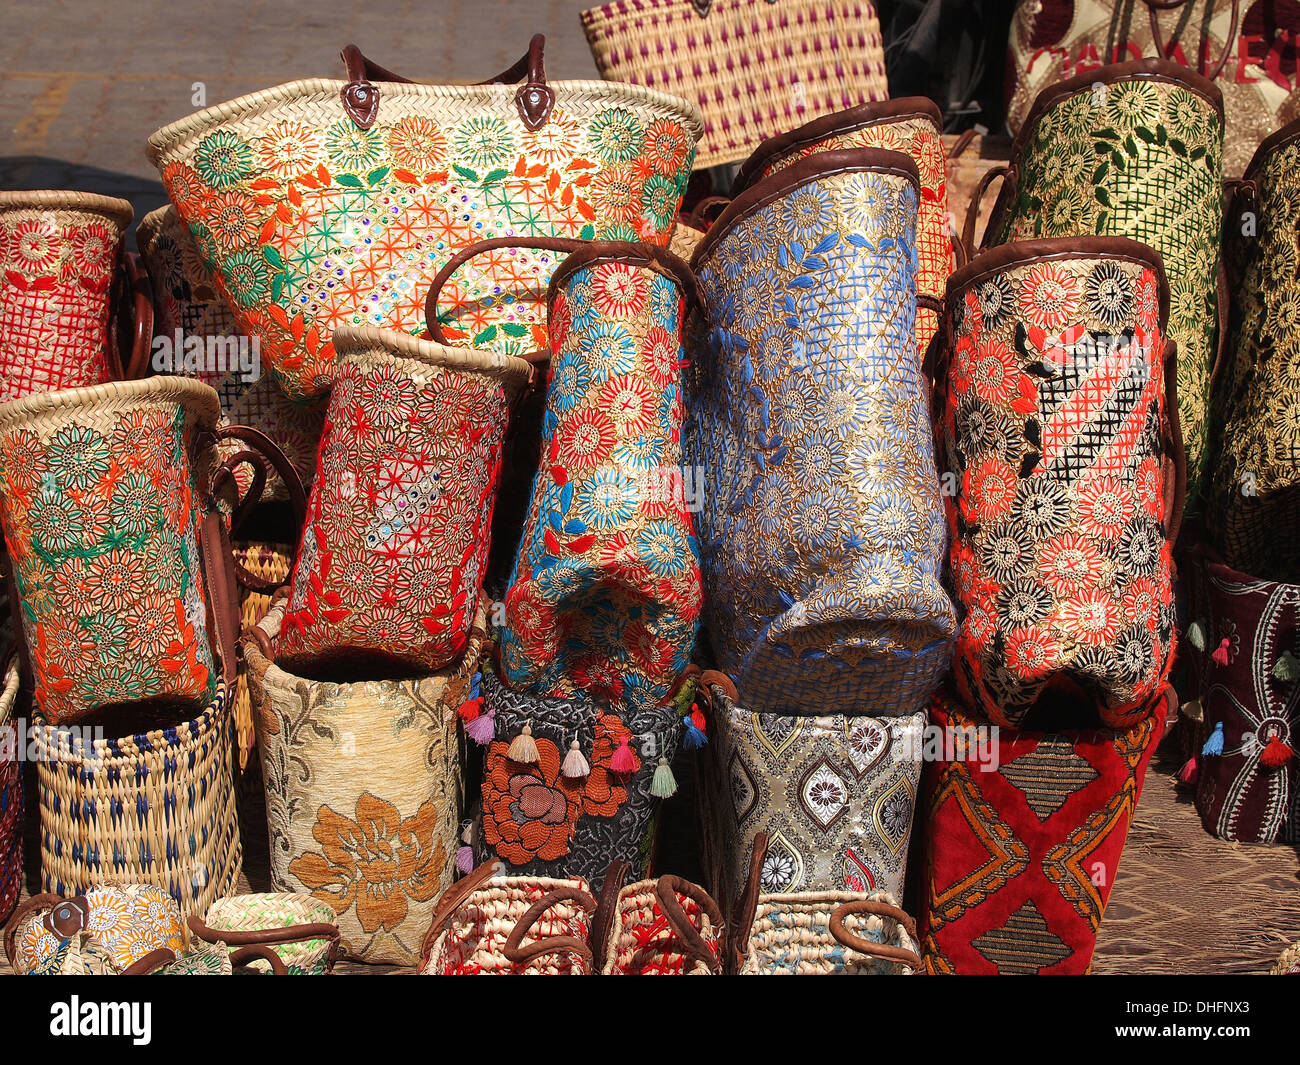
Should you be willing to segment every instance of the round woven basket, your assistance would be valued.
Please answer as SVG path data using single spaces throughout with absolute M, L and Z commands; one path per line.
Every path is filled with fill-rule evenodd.
M 462 773 L 464 742 L 457 709 L 469 698 L 484 636 L 485 607 L 480 605 L 469 649 L 457 665 L 442 673 L 415 679 L 345 683 L 316 682 L 287 672 L 268 658 L 259 639 L 246 637 L 243 648 L 256 720 L 270 842 L 271 879 L 278 890 L 305 893 L 334 907 L 347 954 L 358 960 L 414 965 L 437 898 L 453 879 L 464 793 Z M 278 600 L 257 627 L 269 649 L 278 638 L 284 607 Z
M 741 960 L 740 975 L 911 975 L 917 970 L 903 962 L 875 958 L 845 949 L 830 931 L 831 914 L 842 905 L 868 899 L 897 907 L 897 901 L 886 892 L 874 892 L 867 896 L 853 892 L 835 891 L 786 894 L 760 897 L 748 939 L 748 948 Z M 870 942 L 916 953 L 916 941 L 901 921 L 873 914 L 856 918 L 854 934 Z
M 114 376 L 109 348 L 112 283 L 124 234 L 134 215 L 126 200 L 70 191 L 0 191 L 0 257 L 7 280 L 0 293 L 0 403 L 40 392 L 98 384 Z
M 67 897 L 104 883 L 151 883 L 162 887 L 176 900 L 184 916 L 205 914 L 214 899 L 232 893 L 241 871 L 242 851 L 237 824 L 233 770 L 233 718 L 228 691 L 222 690 L 198 717 L 121 738 L 87 739 L 84 730 L 54 725 L 34 713 L 31 727 L 37 752 L 43 890 Z
M 335 925 L 336 915 L 333 907 L 309 895 L 285 892 L 281 893 L 253 893 L 217 899 L 210 908 L 204 922 L 208 928 L 218 933 L 242 932 L 265 933 L 291 974 L 318 975 L 328 972 L 333 964 L 333 949 L 338 943 L 337 930 L 331 935 L 281 941 L 276 933 L 307 926 Z M 270 963 L 255 960 L 248 966 L 259 972 L 271 972 Z

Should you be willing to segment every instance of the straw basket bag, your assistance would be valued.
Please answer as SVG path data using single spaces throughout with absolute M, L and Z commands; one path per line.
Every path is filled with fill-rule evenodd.
M 158 371 L 195 376 L 219 391 L 223 421 L 253 428 L 267 435 L 285 454 L 306 486 L 312 483 L 326 403 L 299 404 L 291 402 L 277 386 L 273 375 L 262 373 L 260 337 L 245 337 L 198 253 L 190 232 L 170 204 L 142 217 L 135 235 L 152 286 L 155 336 L 153 364 Z M 274 472 L 268 479 L 262 497 L 266 500 L 287 500 L 290 496 L 283 480 Z M 194 347 L 194 337 L 203 343 L 201 363 Z M 222 449 L 223 457 L 238 449 L 232 445 Z
M 81 734 L 34 716 L 32 727 L 36 752 L 41 828 L 41 861 L 44 890 L 61 895 L 75 894 L 101 883 L 154 883 L 166 889 L 185 915 L 205 913 L 213 899 L 232 892 L 240 872 L 242 852 L 238 831 L 233 776 L 234 726 L 229 687 L 223 685 L 199 716 L 176 723 L 174 712 L 161 719 L 166 723 L 123 737 L 86 741 Z
M 0 663 L 0 775 L 0 922 L 5 919 L 17 903 L 21 890 L 23 866 L 22 857 L 23 794 L 21 769 L 23 760 L 17 744 L 26 740 L 18 731 L 16 716 L 18 711 L 19 677 L 18 661 L 15 655 Z M 5 658 L 7 651 L 0 646 L 0 661 Z
M 694 106 L 658 91 L 598 82 L 547 82 L 540 34 L 522 60 L 497 83 L 447 86 L 413 84 L 368 62 L 353 45 L 344 50 L 348 81 L 301 80 L 209 108 L 160 130 L 149 140 L 148 153 L 243 332 L 262 337 L 262 356 L 291 399 L 322 395 L 332 384 L 335 356 L 331 335 L 338 326 L 423 330 L 423 296 L 430 280 L 455 252 L 481 238 L 514 233 L 594 239 L 644 239 L 666 244 L 689 174 L 702 122 Z M 456 331 L 456 341 L 518 354 L 544 345 L 544 313 L 534 287 L 556 262 L 544 255 L 499 271 L 494 263 L 465 278 L 443 324 Z M 494 299 L 500 286 L 516 298 Z
M 290 674 L 272 660 L 284 608 L 278 601 L 243 642 L 257 725 L 269 831 L 272 881 L 279 890 L 306 893 L 334 907 L 347 954 L 362 961 L 413 964 L 437 897 L 453 880 L 463 798 L 463 742 L 457 710 L 469 698 L 484 636 L 485 607 L 480 605 L 467 649 L 457 664 L 438 674 L 405 680 L 323 683 Z
M 333 906 L 307 895 L 286 892 L 245 894 L 216 899 L 203 919 L 191 915 L 188 921 L 189 930 L 201 941 L 236 948 L 252 946 L 267 947 L 276 954 L 289 975 L 322 975 L 331 972 L 340 950 L 340 935 Z M 272 962 L 252 961 L 248 967 L 261 972 L 278 971 Z
M 720 975 L 726 962 L 726 927 L 720 908 L 704 889 L 673 874 L 621 886 L 627 871 L 627 865 L 607 871 L 594 923 L 603 947 L 597 945 L 602 975 Z
M 583 12 L 581 19 L 597 67 L 604 78 L 664 90 L 698 102 L 705 124 L 696 166 L 704 168 L 743 160 L 763 140 L 819 116 L 889 95 L 881 34 L 875 8 L 868 0 L 618 0 Z
M 366 664 L 375 675 L 392 676 L 395 670 L 431 672 L 457 660 L 465 650 L 484 575 L 492 513 L 510 405 L 533 372 L 525 361 L 495 352 L 446 346 L 392 330 L 339 328 L 334 337 L 340 359 L 328 409 L 318 465 L 277 654 L 285 666 L 314 675 Z
M 421 975 L 589 975 L 595 972 L 590 927 L 598 905 L 583 880 L 501 875 L 501 864 L 493 859 L 451 886 L 439 901 L 423 944 L 420 971 Z
M 126 366 L 122 365 L 115 328 L 115 299 L 123 265 L 122 238 L 134 215 L 128 201 L 85 193 L 58 191 L 24 192 L 0 191 L 0 403 L 37 393 L 95 385 L 144 373 L 151 325 L 143 316 Z

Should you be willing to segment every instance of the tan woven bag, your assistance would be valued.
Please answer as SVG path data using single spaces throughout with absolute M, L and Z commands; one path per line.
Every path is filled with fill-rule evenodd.
M 875 9 L 867 0 L 617 0 L 581 13 L 583 27 L 601 77 L 678 94 L 697 102 L 704 117 L 704 133 L 695 162 L 698 169 L 744 160 L 762 140 L 823 115 L 869 101 L 889 98 L 881 33 Z

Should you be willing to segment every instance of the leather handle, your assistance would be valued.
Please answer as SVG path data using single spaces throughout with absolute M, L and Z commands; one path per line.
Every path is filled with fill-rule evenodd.
M 124 242 L 119 248 L 112 281 L 110 321 L 106 347 L 110 372 L 114 379 L 124 381 L 137 380 L 148 371 L 153 336 L 154 320 L 153 296 L 148 276 L 138 256 L 128 252 Z
M 595 913 L 592 922 L 591 937 L 594 956 L 603 964 L 617 915 L 617 905 L 620 893 L 631 870 L 630 863 L 615 858 L 608 866 L 599 896 Z
M 212 928 L 195 915 L 187 918 L 187 926 L 196 937 L 208 943 L 224 943 L 231 946 L 264 946 L 311 941 L 316 939 L 337 940 L 341 934 L 336 924 L 325 922 L 314 922 L 273 928 L 249 930 L 225 930 Z
M 1169 339 L 1165 347 L 1163 363 L 1165 394 L 1165 417 L 1163 421 L 1167 462 L 1172 464 L 1172 470 L 1166 465 L 1164 492 L 1166 533 L 1172 549 L 1177 540 L 1185 507 L 1187 482 L 1186 453 L 1180 422 L 1177 393 L 1177 343 Z
M 931 311 L 937 315 L 942 315 L 944 308 L 943 301 L 937 297 L 932 296 L 928 294 L 918 293 L 917 298 L 918 307 L 922 307 Z
M 368 60 L 355 44 L 347 44 L 340 54 L 345 65 L 347 81 L 340 94 L 345 112 L 360 129 L 369 129 L 376 121 L 380 98 L 379 90 L 371 83 L 371 79 L 384 82 L 409 83 L 409 79 L 400 76 Z
M 422 943 L 422 956 L 427 958 L 437 937 L 441 934 L 464 902 L 474 893 L 498 875 L 504 875 L 505 867 L 501 860 L 494 857 L 480 865 L 463 878 L 454 882 L 444 892 L 436 904 L 430 926 Z
M 705 213 L 716 206 L 723 209 L 731 203 L 731 198 L 719 195 L 709 195 L 697 202 L 688 217 L 688 224 L 695 229 L 706 231 L 717 217 L 706 219 Z
M 682 952 L 704 964 L 714 973 L 720 973 L 726 946 L 720 945 L 721 955 L 711 950 L 677 898 L 680 895 L 695 901 L 709 918 L 720 936 L 725 940 L 725 923 L 716 902 L 702 887 L 673 874 L 668 874 L 660 877 L 655 886 L 655 892 L 661 912 L 685 948 Z
M 439 322 L 437 313 L 438 301 L 445 285 L 460 267 L 473 258 L 490 251 L 506 248 L 519 248 L 559 252 L 569 254 L 584 246 L 587 242 L 572 238 L 544 237 L 497 237 L 479 241 L 463 249 L 451 258 L 435 276 L 430 284 L 425 303 L 426 332 L 424 338 L 451 347 L 451 342 L 446 336 Z
M 1169 48 L 1159 24 L 1157 12 L 1174 10 L 1185 5 L 1188 0 L 1145 0 L 1148 12 L 1149 26 L 1159 59 L 1169 59 Z M 1197 69 L 1204 76 L 1213 81 L 1217 79 L 1232 54 L 1240 21 L 1240 0 L 1231 0 L 1231 19 L 1222 55 L 1211 71 L 1202 68 L 1206 66 L 1198 55 Z
M 120 976 L 151 975 L 159 969 L 176 961 L 176 954 L 168 948 L 158 948 L 147 953 L 122 970 Z
M 503 953 L 508 960 L 516 964 L 524 964 L 541 955 L 553 953 L 574 953 L 584 958 L 590 965 L 594 959 L 590 945 L 572 936 L 553 936 L 535 941 L 525 946 L 522 942 L 524 937 L 548 910 L 559 903 L 567 901 L 576 903 L 589 914 L 594 914 L 597 907 L 596 901 L 589 893 L 568 885 L 558 887 L 533 903 L 520 918 L 510 932 L 503 947 Z
M 549 118 L 555 104 L 555 95 L 546 82 L 544 65 L 545 35 L 536 33 L 531 39 L 527 53 L 506 70 L 481 84 L 514 84 L 522 79 L 524 83 L 516 94 L 516 105 L 522 122 L 528 130 L 535 132 L 543 126 Z
M 228 481 L 235 481 L 234 471 L 241 465 L 247 465 L 252 471 L 252 481 L 248 489 L 238 500 L 232 511 L 231 528 L 236 531 L 243 523 L 262 497 L 269 474 L 270 466 L 257 451 L 242 450 L 223 461 L 213 475 L 210 486 L 211 495 L 218 498 Z
M 769 841 L 768 832 L 758 832 L 752 841 L 750 863 L 745 887 L 737 902 L 730 941 L 734 944 L 733 955 L 738 973 L 748 952 L 752 928 L 756 915 L 761 884 L 761 870 L 766 857 Z
M 301 477 L 285 453 L 271 438 L 261 431 L 247 426 L 237 425 L 226 425 L 218 428 L 215 433 L 217 441 L 231 439 L 238 440 L 249 445 L 267 461 L 284 482 L 295 517 L 300 527 L 306 523 L 307 496 Z M 249 508 L 256 503 L 258 497 L 251 491 L 245 495 L 252 497 Z M 238 465 L 238 455 L 222 465 Z M 232 527 L 237 529 L 239 522 L 232 519 Z M 240 508 L 244 507 L 244 501 L 240 502 Z
M 832 912 L 829 922 L 829 929 L 833 937 L 843 946 L 864 955 L 886 961 L 901 962 L 916 971 L 922 967 L 922 959 L 913 951 L 904 948 L 874 943 L 849 931 L 843 922 L 846 916 L 858 913 L 865 913 L 895 920 L 914 938 L 916 933 L 915 923 L 911 916 L 898 907 L 871 899 L 860 899 L 841 904 Z
M 251 961 L 261 959 L 270 963 L 274 975 L 288 975 L 288 970 L 284 961 L 276 951 L 269 946 L 262 944 L 250 944 L 230 952 L 230 960 L 232 967 L 240 967 L 245 966 Z
M 16 967 L 16 939 L 19 928 L 28 917 L 42 909 L 51 908 L 59 903 L 66 901 L 62 896 L 52 893 L 39 893 L 22 902 L 14 911 L 4 928 L 4 948 L 6 956 L 11 967 Z
M 982 175 L 968 203 L 962 231 L 961 240 L 966 249 L 968 260 L 974 257 L 977 252 L 974 235 L 980 209 L 985 195 L 992 182 L 997 179 L 1012 180 L 1012 168 L 1010 164 L 1001 164 L 991 168 Z M 984 238 L 988 235 L 986 226 Z

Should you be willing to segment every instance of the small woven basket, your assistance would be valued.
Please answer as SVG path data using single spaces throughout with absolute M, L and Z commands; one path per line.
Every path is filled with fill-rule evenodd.
M 581 20 L 597 67 L 604 78 L 670 92 L 697 102 L 704 117 L 704 130 L 695 161 L 697 170 L 744 160 L 761 141 L 814 118 L 864 102 L 889 98 L 882 39 L 875 8 L 866 0 L 619 0 L 582 12 Z
M 185 915 L 206 913 L 213 899 L 232 892 L 241 870 L 242 850 L 238 831 L 233 776 L 233 717 L 228 689 L 222 688 L 206 709 L 194 719 L 118 738 L 86 741 L 84 737 L 33 714 L 32 729 L 36 751 L 41 828 L 42 876 L 45 890 L 67 897 L 104 883 L 153 883 L 168 891 Z
M 606 941 L 602 970 L 602 975 L 720 975 L 724 964 L 725 922 L 715 902 L 700 887 L 669 874 L 656 880 L 643 880 L 623 887 L 619 892 L 613 916 L 613 927 Z
M 340 945 L 335 911 L 332 905 L 305 894 L 287 893 L 254 893 L 220 898 L 211 905 L 204 921 L 191 918 L 190 929 L 201 939 L 208 942 L 217 941 L 232 947 L 251 945 L 272 946 L 292 975 L 322 975 L 332 970 Z M 252 961 L 248 966 L 258 972 L 271 972 L 271 965 L 264 961 Z
M 760 897 L 746 945 L 742 949 L 740 975 L 912 975 L 920 969 L 914 927 L 898 917 L 871 913 L 843 938 L 833 931 L 837 918 L 846 922 L 841 928 L 847 928 L 847 916 L 867 907 L 898 910 L 897 901 L 887 893 L 813 892 Z M 844 938 L 875 950 L 884 947 L 893 957 L 875 956 L 845 945 Z

